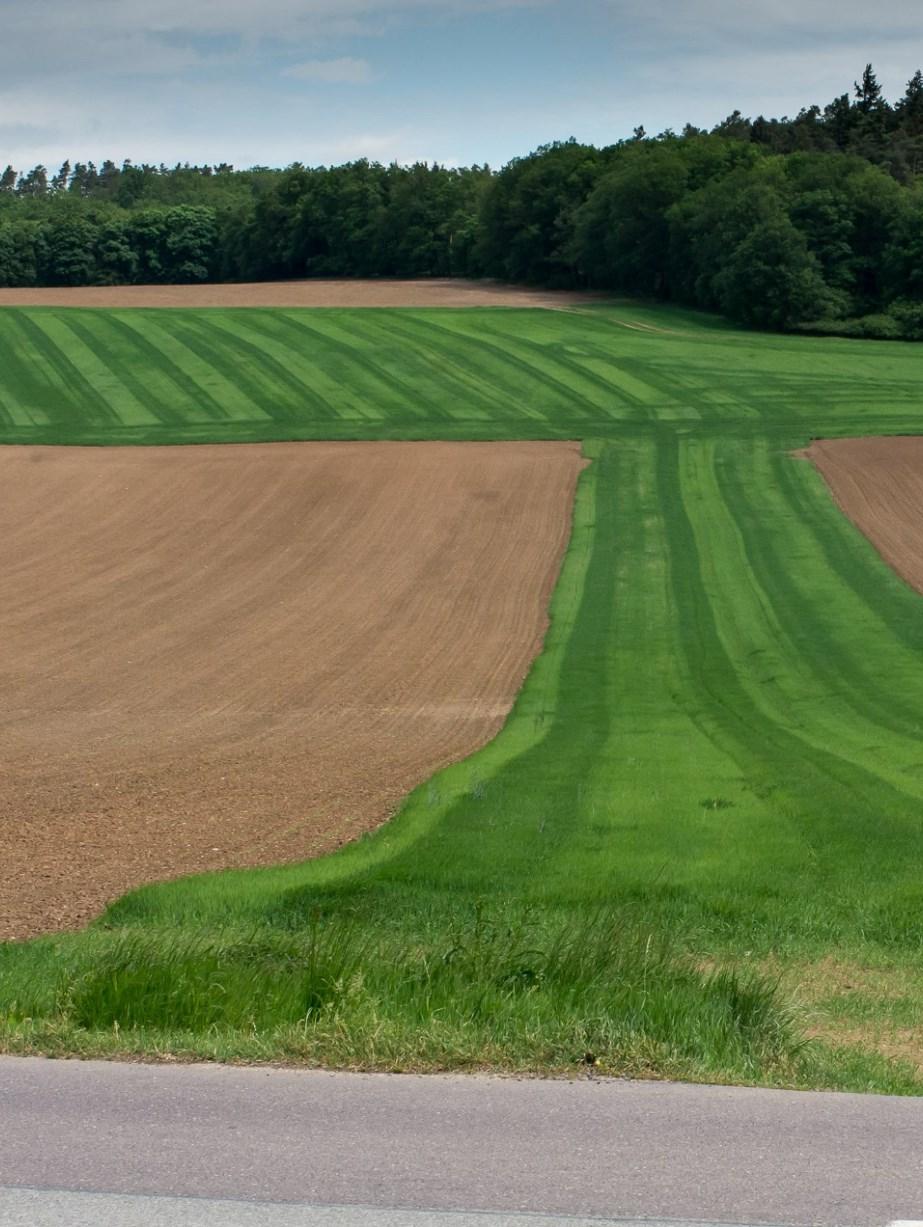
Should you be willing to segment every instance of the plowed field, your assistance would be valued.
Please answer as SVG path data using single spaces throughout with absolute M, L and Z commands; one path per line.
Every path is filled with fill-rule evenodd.
M 310 280 L 239 284 L 169 285 L 0 289 L 0 306 L 143 307 L 199 308 L 204 307 L 352 308 L 373 307 L 560 307 L 599 299 L 603 296 L 586 293 L 542 290 L 491 282 L 456 279 L 400 280 Z
M 841 509 L 870 540 L 882 556 L 910 585 L 923 593 L 923 436 L 880 436 L 815 441 L 803 454 L 812 461 L 824 477 Z
M 0 716 L 0 939 L 74 926 L 133 885 L 204 869 L 273 863 L 322 853 L 382 823 L 407 791 L 442 765 L 469 754 L 497 732 L 543 638 L 548 602 L 568 536 L 575 482 L 583 463 L 577 443 L 326 443 L 139 449 L 0 448 L 0 673 L 4 699 Z

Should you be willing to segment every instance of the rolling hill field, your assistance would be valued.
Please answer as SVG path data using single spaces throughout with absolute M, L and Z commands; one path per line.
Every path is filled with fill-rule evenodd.
M 0 940 L 80 927 L 131 887 L 198 871 L 300 860 L 330 851 L 382 824 L 418 782 L 483 745 L 498 731 L 542 642 L 549 599 L 569 536 L 570 510 L 582 462 L 579 443 L 348 443 L 337 442 L 172 448 L 0 448 L 0 571 L 10 589 L 2 612 L 0 740 L 3 750 Z
M 551 607 L 551 629 L 507 723 L 493 743 L 418 787 L 394 822 L 329 858 L 292 866 L 188 879 L 130 894 L 85 933 L 0 948 L 0 1041 L 8 1050 L 156 1053 L 313 1061 L 378 1068 L 604 1069 L 608 1071 L 919 1092 L 923 1053 L 923 671 L 923 598 L 896 575 L 840 511 L 811 462 L 792 453 L 819 437 L 916 433 L 923 422 L 920 349 L 910 345 L 756 335 L 689 313 L 620 304 L 554 310 L 5 310 L 0 313 L 0 443 L 144 444 L 319 439 L 580 439 L 591 463 L 579 480 L 571 541 Z
M 140 444 L 337 438 L 466 439 L 627 437 L 664 427 L 681 436 L 776 437 L 797 447 L 811 436 L 905 432 L 918 414 L 920 360 L 915 346 L 772 336 L 720 329 L 708 317 L 631 308 L 373 310 L 95 310 L 41 308 L 0 310 L 0 443 Z

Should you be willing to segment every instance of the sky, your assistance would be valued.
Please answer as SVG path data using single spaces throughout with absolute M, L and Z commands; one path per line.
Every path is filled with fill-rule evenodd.
M 605 146 L 629 135 L 640 124 L 651 134 L 690 123 L 709 128 L 736 108 L 748 116 L 794 114 L 803 106 L 828 101 L 849 89 L 869 61 L 893 99 L 923 61 L 922 0 L 761 0 L 371 0 L 0 0 L 0 168 L 10 162 L 19 171 L 41 163 L 54 170 L 64 159 L 252 165 L 334 164 L 362 157 L 384 162 L 500 165 L 545 143 L 570 137 Z

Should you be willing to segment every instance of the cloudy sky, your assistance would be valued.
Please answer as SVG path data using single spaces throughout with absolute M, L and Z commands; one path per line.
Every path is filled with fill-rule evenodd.
M 237 166 L 335 163 L 362 156 L 378 160 L 502 163 L 542 143 L 571 136 L 605 145 L 626 136 L 640 123 L 652 134 L 690 121 L 708 127 L 737 107 L 747 114 L 783 115 L 843 93 L 871 60 L 891 97 L 899 96 L 912 72 L 923 63 L 921 0 L 763 0 L 758 4 L 743 0 L 0 0 L 0 165 L 55 167 L 63 160 L 231 162 Z

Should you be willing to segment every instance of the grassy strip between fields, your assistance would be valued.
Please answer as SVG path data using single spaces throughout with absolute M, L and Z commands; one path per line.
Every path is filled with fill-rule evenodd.
M 593 462 L 580 478 L 572 538 L 553 600 L 547 641 L 499 738 L 417 789 L 392 824 L 332 857 L 307 864 L 195 878 L 133 892 L 85 932 L 0 947 L 0 1044 L 6 1051 L 306 1062 L 340 1067 L 592 1072 L 910 1093 L 923 1091 L 923 774 L 918 747 L 923 705 L 921 604 L 838 512 L 814 469 L 789 454 L 812 434 L 915 429 L 918 362 L 907 349 L 696 329 L 688 314 L 633 310 L 630 316 L 666 329 L 662 335 L 618 327 L 618 312 L 323 313 L 179 313 L 2 316 L 20 360 L 0 376 L 0 417 L 7 439 L 65 441 L 233 438 L 237 429 L 310 435 L 324 413 L 323 434 L 509 437 L 580 435 Z M 167 411 L 185 375 L 216 391 L 212 404 L 194 397 Z M 91 367 L 98 358 L 134 389 L 135 403 Z M 26 358 L 38 344 L 59 347 L 33 370 Z M 318 371 L 301 419 L 293 406 Z M 86 375 L 81 393 L 60 354 Z M 410 423 L 407 388 L 421 387 Z M 208 371 L 237 389 L 226 398 Z

